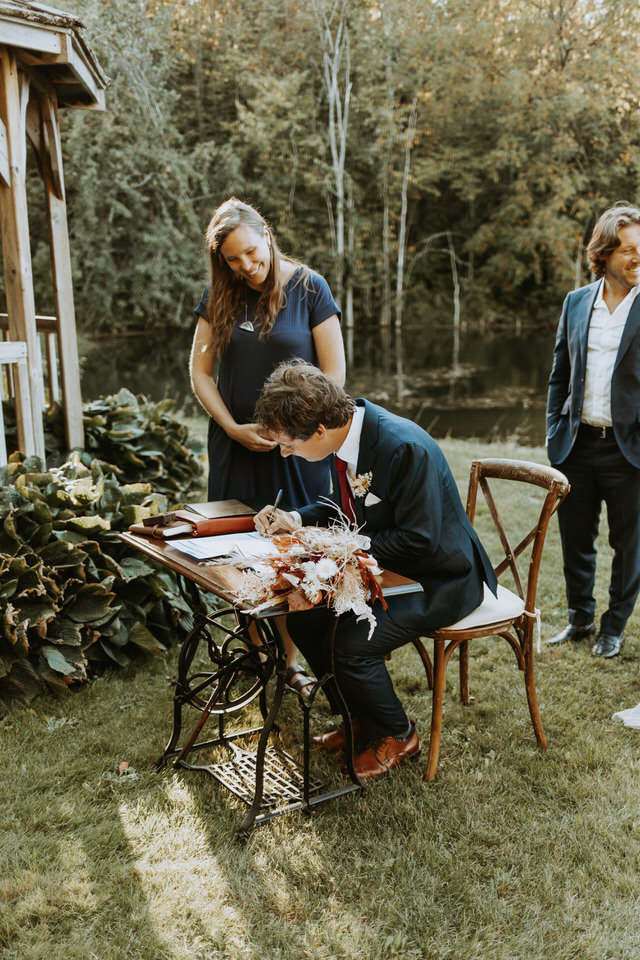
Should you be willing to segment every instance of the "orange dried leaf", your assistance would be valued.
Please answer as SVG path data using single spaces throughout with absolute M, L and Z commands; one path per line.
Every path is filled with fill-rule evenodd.
M 292 590 L 287 599 L 289 610 L 293 612 L 311 609 L 314 605 L 308 598 L 302 589 L 298 588 Z

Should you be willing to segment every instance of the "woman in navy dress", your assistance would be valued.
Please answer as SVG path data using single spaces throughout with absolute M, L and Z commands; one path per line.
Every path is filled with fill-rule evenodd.
M 190 372 L 193 391 L 210 418 L 208 439 L 209 469 L 208 500 L 235 498 L 260 504 L 271 502 L 281 488 L 283 509 L 294 509 L 329 493 L 329 462 L 309 463 L 297 458 L 282 458 L 276 444 L 262 436 L 252 418 L 255 404 L 266 378 L 281 361 L 298 357 L 314 364 L 343 386 L 345 377 L 345 362 L 339 310 L 323 277 L 296 260 L 281 253 L 269 225 L 254 208 L 231 197 L 215 211 L 206 233 L 210 264 L 210 281 L 196 310 L 198 320 L 191 355 Z M 295 647 L 289 656 L 290 668 L 295 667 Z M 217 363 L 217 382 L 213 373 Z M 295 670 L 289 680 L 295 681 Z

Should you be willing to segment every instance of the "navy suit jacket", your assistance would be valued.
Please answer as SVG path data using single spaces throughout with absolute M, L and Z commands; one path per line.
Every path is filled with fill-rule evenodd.
M 453 623 L 470 612 L 478 604 L 477 587 L 479 576 L 495 593 L 496 579 L 492 565 L 465 513 L 455 481 L 443 453 L 433 438 L 413 422 L 395 415 L 365 400 L 358 400 L 357 404 L 365 408 L 356 475 L 371 474 L 371 481 L 366 495 L 355 499 L 357 524 L 371 540 L 371 553 L 382 567 L 419 581 L 423 586 L 428 607 L 430 626 L 445 626 Z M 316 503 L 299 509 L 303 524 L 320 523 L 325 524 L 334 517 L 334 509 L 328 504 Z M 333 465 L 333 487 L 339 504 L 337 473 Z
M 588 334 L 590 319 L 600 280 L 567 294 L 564 304 L 557 332 L 552 369 L 549 381 L 546 424 L 547 448 L 550 463 L 560 465 L 570 453 L 577 435 L 583 409 Z M 628 316 L 619 347 L 611 384 L 611 406 L 614 435 L 624 457 L 636 468 L 640 468 L 640 294 L 635 299 Z

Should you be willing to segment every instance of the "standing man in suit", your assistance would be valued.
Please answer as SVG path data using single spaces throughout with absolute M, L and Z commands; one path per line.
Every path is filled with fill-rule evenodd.
M 496 581 L 493 568 L 466 515 L 451 471 L 436 441 L 415 424 L 364 400 L 353 401 L 336 383 L 312 365 L 296 361 L 281 364 L 267 380 L 254 412 L 266 435 L 279 444 L 282 456 L 296 455 L 313 462 L 334 454 L 332 470 L 336 503 L 316 503 L 302 508 L 295 514 L 276 511 L 271 523 L 271 507 L 264 508 L 255 519 L 258 531 L 268 534 L 316 523 L 324 525 L 336 518 L 336 504 L 371 540 L 371 553 L 382 567 L 419 581 L 424 591 L 388 599 L 387 611 L 377 599 L 373 607 L 377 625 L 369 638 L 369 624 L 349 614 L 339 621 L 335 644 L 335 675 L 354 722 L 354 730 L 365 746 L 355 759 L 355 770 L 362 779 L 380 776 L 420 751 L 418 737 L 393 688 L 384 661 L 385 654 L 434 629 L 456 622 L 482 603 L 485 581 L 495 593 Z M 323 608 L 288 615 L 287 629 L 319 678 L 329 671 L 328 626 L 333 613 Z M 312 739 L 320 747 L 337 751 L 345 746 L 344 727 Z M 334 712 L 339 712 L 334 690 L 327 684 L 324 689 Z
M 608 607 L 602 616 L 592 655 L 609 659 L 619 654 L 624 638 L 624 630 L 640 590 L 640 297 L 640 209 L 619 204 L 601 214 L 586 251 L 596 282 L 569 293 L 564 303 L 556 340 L 547 404 L 547 448 L 550 462 L 567 474 L 572 490 L 558 510 L 570 624 L 547 642 L 554 644 L 594 637 L 596 542 L 602 502 L 606 503 L 613 558 Z

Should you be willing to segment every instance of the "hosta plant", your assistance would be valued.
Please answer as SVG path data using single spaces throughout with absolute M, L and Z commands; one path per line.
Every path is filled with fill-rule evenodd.
M 5 712 L 14 701 L 27 702 L 46 687 L 61 691 L 107 665 L 124 667 L 141 654 L 160 655 L 173 640 L 182 638 L 191 622 L 190 613 L 170 572 L 154 565 L 118 539 L 117 533 L 148 516 L 167 510 L 168 499 L 145 482 L 122 483 L 95 460 L 86 465 L 80 453 L 73 453 L 65 463 L 45 471 L 37 457 L 25 458 L 16 452 L 6 467 L 0 468 L 0 712 Z
M 113 473 L 123 483 L 142 482 L 151 484 L 155 492 L 183 499 L 193 487 L 202 485 L 202 468 L 200 444 L 189 435 L 187 426 L 169 415 L 174 403 L 172 399 L 154 402 L 123 388 L 116 394 L 83 404 L 84 448 L 80 456 L 87 467 L 95 458 L 103 463 L 103 471 Z M 63 463 L 68 455 L 65 445 L 63 410 L 54 403 L 46 412 L 44 422 L 47 463 Z M 7 446 L 10 452 L 17 447 L 14 403 L 4 401 L 3 406 Z

